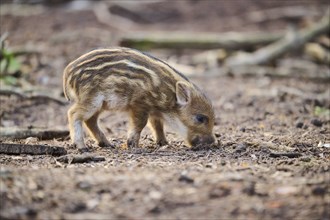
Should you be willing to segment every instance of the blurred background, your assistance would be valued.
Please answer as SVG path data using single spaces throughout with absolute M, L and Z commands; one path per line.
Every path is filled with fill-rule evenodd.
M 330 71 L 329 0 L 135 0 L 101 1 L 73 0 L 0 0 L 0 144 L 12 143 L 25 147 L 30 144 L 64 147 L 70 155 L 77 155 L 76 149 L 71 146 L 67 126 L 67 111 L 70 105 L 64 98 L 62 90 L 62 73 L 67 64 L 84 53 L 96 48 L 125 46 L 145 51 L 165 61 L 183 73 L 203 90 L 211 98 L 216 115 L 214 131 L 218 143 L 212 148 L 187 148 L 179 137 L 171 132 L 166 133 L 170 144 L 161 148 L 155 145 L 147 128 L 142 132 L 140 149 L 125 150 L 127 118 L 106 112 L 100 120 L 100 124 L 115 149 L 101 148 L 90 138 L 85 138 L 92 151 L 104 157 L 104 161 L 79 164 L 68 164 L 48 155 L 13 155 L 0 154 L 0 169 L 1 198 L 0 217 L 7 219 L 143 219 L 147 218 L 154 219 L 220 219 L 329 219 L 329 183 L 330 127 Z M 31 131 L 47 132 L 47 137 L 35 135 Z
M 1 16 L 2 72 L 6 72 L 6 83 L 13 84 L 18 83 L 21 76 L 29 83 L 44 86 L 59 86 L 58 80 L 65 65 L 70 61 L 83 53 L 95 48 L 115 46 L 127 46 L 149 51 L 172 64 L 186 74 L 228 74 L 228 70 L 221 68 L 227 62 L 228 66 L 236 66 L 236 63 L 243 64 L 274 66 L 286 65 L 285 71 L 295 65 L 313 69 L 315 62 L 319 64 L 329 64 L 329 37 L 324 28 L 311 39 L 307 39 L 302 44 L 298 38 L 280 54 L 276 54 L 263 61 L 241 61 L 241 57 L 262 47 L 272 43 L 291 33 L 292 35 L 319 22 L 329 9 L 328 0 L 298 1 L 219 0 L 202 0 L 168 1 L 163 0 L 133 1 L 43 0 L 1 0 Z M 13 55 L 10 66 L 7 62 L 3 53 L 9 53 Z M 294 58 L 303 59 L 307 62 L 299 62 Z M 293 58 L 294 62 L 289 62 L 288 57 Z

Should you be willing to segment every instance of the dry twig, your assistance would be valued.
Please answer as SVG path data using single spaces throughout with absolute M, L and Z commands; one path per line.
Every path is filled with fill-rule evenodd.
M 279 157 L 283 157 L 294 158 L 301 157 L 302 155 L 301 153 L 293 152 L 273 152 L 269 154 L 269 156 L 275 158 Z
M 57 161 L 65 163 L 70 163 L 68 164 L 75 163 L 81 163 L 92 162 L 96 162 L 105 161 L 105 158 L 102 156 L 100 156 L 92 154 L 89 154 L 85 153 L 87 154 L 71 155 L 65 155 L 58 158 L 57 157 Z
M 0 136 L 1 138 L 10 139 L 24 139 L 30 137 L 35 137 L 41 140 L 48 140 L 53 139 L 66 137 L 69 135 L 69 131 L 65 130 L 49 130 L 37 128 L 26 129 L 22 128 L 12 127 L 2 127 L 0 130 Z
M 64 155 L 68 152 L 62 147 L 53 146 L 39 145 L 19 144 L 0 143 L 0 153 L 5 154 L 15 154 L 13 155 L 22 154 L 42 155 L 50 155 L 57 156 Z

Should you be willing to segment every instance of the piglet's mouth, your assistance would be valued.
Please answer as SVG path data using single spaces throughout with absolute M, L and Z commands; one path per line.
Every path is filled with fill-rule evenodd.
M 190 150 L 195 151 L 200 151 L 211 150 L 216 148 L 219 146 L 215 143 L 211 143 L 213 144 L 200 144 L 193 146 L 190 147 Z
M 205 145 L 211 145 L 215 143 L 215 139 L 213 135 L 211 136 L 197 136 L 193 138 L 190 142 L 190 143 L 192 147 L 196 147 L 202 145 L 202 146 Z

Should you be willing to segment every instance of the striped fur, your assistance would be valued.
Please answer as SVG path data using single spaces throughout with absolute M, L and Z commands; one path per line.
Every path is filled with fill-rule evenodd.
M 127 48 L 111 48 L 107 49 L 98 49 L 85 54 L 72 62 L 65 68 L 63 76 L 63 87 L 65 96 L 68 100 L 72 100 L 74 104 L 68 112 L 71 136 L 75 143 L 79 147 L 85 147 L 81 135 L 77 138 L 74 134 L 81 133 L 78 121 L 85 122 L 90 130 L 92 135 L 102 144 L 108 145 L 109 144 L 103 134 L 97 126 L 97 115 L 103 110 L 118 110 L 130 112 L 130 127 L 128 144 L 133 146 L 137 145 L 140 133 L 148 119 L 152 124 L 157 142 L 166 142 L 162 129 L 164 118 L 172 118 L 172 121 L 180 121 L 185 126 L 187 126 L 187 132 L 185 139 L 196 134 L 190 134 L 196 132 L 199 134 L 211 136 L 213 125 L 208 125 L 206 129 L 202 130 L 192 122 L 195 114 L 201 113 L 214 121 L 214 113 L 210 100 L 192 83 L 183 75 L 163 61 L 139 51 Z M 188 92 L 191 98 L 189 105 L 193 105 L 183 114 L 183 107 L 178 104 L 178 85 L 179 81 Z M 171 115 L 163 118 L 163 114 Z M 92 118 L 95 122 L 88 122 Z M 193 129 L 188 128 L 192 125 Z
M 126 48 L 115 48 L 111 49 L 101 49 L 92 51 L 80 57 L 68 65 L 65 71 L 64 78 L 64 92 L 69 101 L 71 98 L 67 92 L 68 88 L 72 88 L 77 93 L 79 93 L 79 89 L 75 84 L 77 80 L 82 79 L 81 82 L 83 84 L 87 81 L 97 77 L 96 76 L 102 76 L 102 80 L 117 73 L 127 73 L 122 75 L 130 80 L 133 79 L 142 79 L 146 81 L 152 81 L 152 85 L 155 87 L 159 86 L 161 80 L 164 84 L 173 85 L 174 80 L 175 81 L 183 80 L 188 81 L 188 79 L 177 71 L 164 62 L 149 55 L 147 55 L 138 51 Z M 140 73 L 142 76 L 138 76 Z

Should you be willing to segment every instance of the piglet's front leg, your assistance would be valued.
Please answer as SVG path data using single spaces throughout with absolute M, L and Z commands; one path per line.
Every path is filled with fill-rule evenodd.
M 156 140 L 157 145 L 162 146 L 168 144 L 168 143 L 165 136 L 164 130 L 163 126 L 164 128 L 163 122 L 159 117 L 155 116 L 149 116 L 149 119 L 150 127 L 154 137 Z
M 146 125 L 148 120 L 148 115 L 146 112 L 142 111 L 130 110 L 129 115 L 129 127 L 128 132 L 127 147 L 130 148 L 134 148 L 139 146 L 139 143 L 140 135 L 143 129 Z

